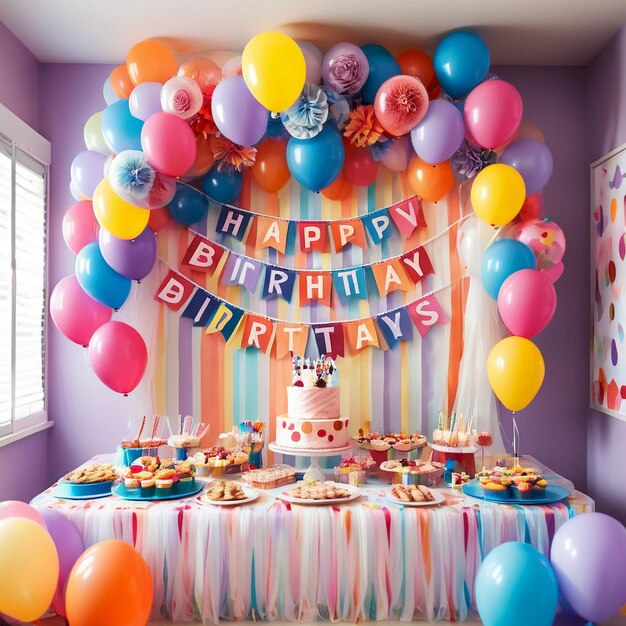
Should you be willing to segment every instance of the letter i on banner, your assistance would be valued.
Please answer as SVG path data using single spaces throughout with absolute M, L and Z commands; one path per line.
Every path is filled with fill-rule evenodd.
M 191 295 L 195 288 L 192 282 L 170 269 L 154 297 L 156 301 L 163 302 L 173 311 L 178 311 L 184 305 Z
M 181 317 L 189 318 L 193 320 L 193 326 L 200 327 L 206 326 L 217 309 L 219 304 L 217 300 L 211 297 L 209 293 L 203 290 L 198 288 L 182 313 Z
M 217 332 L 221 333 L 226 341 L 228 341 L 239 325 L 244 314 L 244 311 L 234 306 L 230 306 L 222 301 L 210 322 L 206 330 L 206 334 L 212 334 Z
M 346 324 L 346 332 L 348 341 L 352 354 L 357 354 L 367 347 L 379 347 L 378 338 L 374 321 L 372 318 L 368 318 L 355 321 Z
M 206 271 L 212 276 L 216 269 L 224 252 L 222 247 L 206 239 L 200 235 L 196 234 L 189 245 L 181 263 L 194 269 L 200 271 Z
M 313 334 L 320 354 L 325 354 L 334 358 L 344 356 L 344 340 L 343 325 L 339 323 L 323 324 L 313 325 Z
M 241 344 L 241 348 L 255 348 L 261 350 L 264 354 L 269 350 L 274 334 L 274 326 L 271 320 L 260 316 L 247 314 Z
M 434 325 L 448 323 L 448 318 L 437 299 L 433 296 L 427 296 L 411 304 L 406 307 L 411 317 L 421 336 L 424 337 Z
M 413 333 L 411 319 L 405 307 L 377 316 L 378 326 L 389 348 L 392 349 L 401 341 L 411 341 Z
M 241 257 L 235 253 L 231 252 L 228 257 L 221 275 L 221 284 L 238 285 L 245 287 L 249 292 L 254 293 L 256 290 L 262 266 L 260 262 L 253 261 L 252 259 Z

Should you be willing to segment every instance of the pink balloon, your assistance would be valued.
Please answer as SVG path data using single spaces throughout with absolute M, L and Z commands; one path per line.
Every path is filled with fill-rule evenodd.
M 554 287 L 548 278 L 542 272 L 531 269 L 526 269 L 515 272 L 506 279 L 502 285 L 498 294 L 497 304 L 500 315 L 506 326 L 513 335 L 531 339 L 543 330 L 551 320 L 556 308 L 556 293 Z
M 492 149 L 509 141 L 516 135 L 522 119 L 523 107 L 521 96 L 515 87 L 509 83 L 501 80 L 487 80 L 473 89 L 467 97 L 464 106 L 464 116 L 467 133 L 473 142 L 482 147 Z
M 382 164 L 389 169 L 395 171 L 405 171 L 408 167 L 410 159 L 412 155 L 412 145 L 408 135 L 389 141 L 392 141 L 391 147 L 384 155 L 381 160 Z
M 35 522 L 45 529 L 46 525 L 42 517 L 36 509 L 25 502 L 19 501 L 8 500 L 0 503 L 0 521 L 11 518 L 17 517 L 29 519 Z
M 50 311 L 52 319 L 61 333 L 70 340 L 84 347 L 88 345 L 92 336 L 98 328 L 110 321 L 113 313 L 112 309 L 103 305 L 90 297 L 81 287 L 76 276 L 72 275 L 64 278 L 58 283 L 51 294 L 50 303 Z
M 556 223 L 546 217 L 545 219 L 533 219 L 523 222 L 519 228 L 516 238 L 529 246 L 535 254 L 537 258 L 537 267 L 541 270 L 546 269 L 560 262 L 564 255 L 566 248 L 566 239 L 562 230 Z
M 94 372 L 103 383 L 116 392 L 126 395 L 135 389 L 143 377 L 147 366 L 148 355 L 145 343 L 141 335 L 132 327 L 125 323 L 117 321 L 110 321 L 99 328 L 93 335 L 89 345 L 89 361 Z
M 345 154 L 343 169 L 343 173 L 346 179 L 352 184 L 356 186 L 367 186 L 373 183 L 376 177 L 379 163 L 374 160 L 368 148 L 359 148 L 349 143 L 344 142 Z
M 560 260 L 559 262 L 545 269 L 541 270 L 542 274 L 543 274 L 554 284 L 562 275 L 564 271 L 564 265 Z
M 98 241 L 99 225 L 96 219 L 93 211 L 92 202 L 88 200 L 82 200 L 68 207 L 63 219 L 62 231 L 65 242 L 72 252 L 76 255 L 85 245 Z
M 141 131 L 141 142 L 142 148 L 150 164 L 157 170 L 166 175 L 175 177 L 184 175 L 192 166 L 196 157 L 196 138 L 188 123 L 184 120 L 170 113 L 155 113 L 146 120 Z

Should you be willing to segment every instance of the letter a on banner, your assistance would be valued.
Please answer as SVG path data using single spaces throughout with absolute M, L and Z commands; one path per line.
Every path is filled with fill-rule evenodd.
M 357 354 L 367 347 L 378 347 L 379 345 L 375 324 L 373 318 L 368 318 L 351 322 L 346 325 L 346 332 L 348 341 L 352 354 Z
M 194 290 L 194 284 L 181 275 L 170 269 L 155 295 L 155 300 L 165 303 L 172 311 L 178 311 L 189 298 Z
M 289 221 L 273 219 L 269 217 L 260 216 L 256 218 L 257 222 L 257 227 L 256 248 L 261 249 L 271 247 L 284 254 L 287 240 L 288 233 Z

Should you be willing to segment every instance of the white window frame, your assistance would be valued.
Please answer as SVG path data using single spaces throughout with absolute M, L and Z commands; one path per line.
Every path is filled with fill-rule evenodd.
M 51 143 L 44 138 L 5 106 L 0 103 L 0 135 L 12 148 L 12 177 L 15 181 L 15 164 L 16 150 L 23 152 L 43 165 L 47 169 L 46 179 L 47 183 L 45 205 L 45 212 L 49 216 L 49 204 L 50 190 L 49 173 L 51 161 Z M 45 258 L 45 272 L 44 331 L 44 410 L 16 420 L 13 408 L 10 424 L 0 427 L 0 448 L 13 442 L 51 427 L 53 423 L 48 420 L 47 408 L 48 376 L 48 352 L 47 345 L 48 329 L 47 300 L 49 292 L 48 270 L 49 264 L 49 246 L 47 243 Z M 15 345 L 15 312 L 12 317 L 12 339 Z M 13 387 L 15 384 L 15 348 L 12 361 L 13 379 Z M 50 220 L 46 219 L 46 241 L 49 242 L 49 228 Z M 15 192 L 12 196 L 12 213 L 15 213 Z

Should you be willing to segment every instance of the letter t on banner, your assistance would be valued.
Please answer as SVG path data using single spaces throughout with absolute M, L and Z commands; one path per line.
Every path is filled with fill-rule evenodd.
M 170 269 L 155 295 L 155 300 L 165 303 L 172 311 L 178 311 L 189 298 L 194 290 L 194 284 L 181 275 Z
M 344 343 L 343 326 L 339 323 L 331 323 L 327 324 L 320 324 L 312 326 L 315 340 L 320 354 L 324 354 L 335 358 L 339 356 L 344 357 Z

